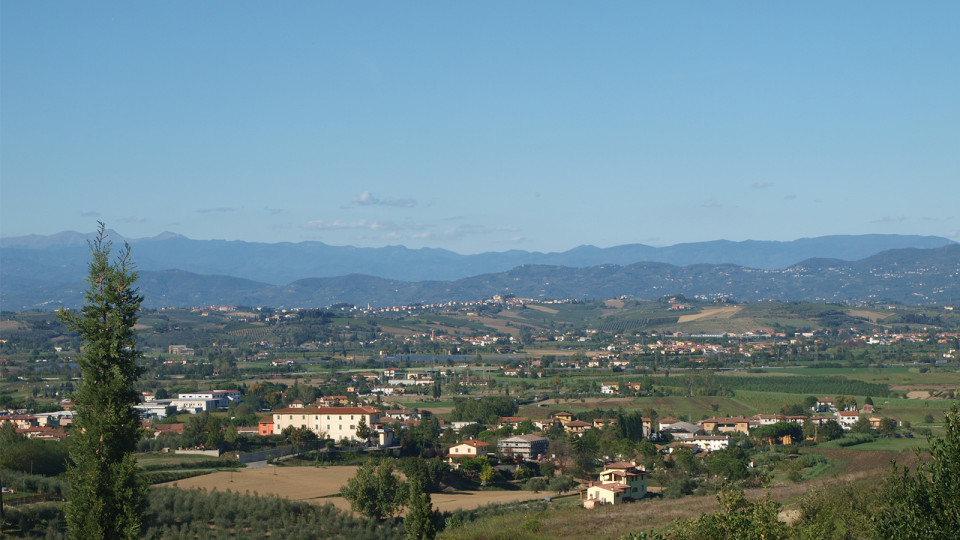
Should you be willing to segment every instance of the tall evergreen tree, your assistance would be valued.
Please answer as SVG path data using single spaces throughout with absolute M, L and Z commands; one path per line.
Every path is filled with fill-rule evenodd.
M 85 345 L 78 360 L 81 373 L 81 382 L 73 400 L 76 414 L 70 439 L 70 461 L 67 472 L 70 483 L 66 514 L 70 537 L 86 540 L 130 538 L 140 538 L 145 504 L 145 487 L 136 479 L 137 466 L 133 455 L 142 430 L 139 418 L 132 406 L 139 401 L 134 385 L 141 372 L 136 362 L 142 354 L 137 350 L 134 329 L 142 299 L 134 285 L 137 277 L 127 244 L 115 260 L 111 261 L 111 242 L 107 240 L 104 223 L 100 224 L 97 238 L 90 243 L 92 259 L 87 280 L 91 286 L 85 294 L 86 305 L 78 312 L 62 310 L 59 317 L 70 329 L 79 333 Z
M 430 494 L 427 490 L 426 481 L 421 472 L 410 477 L 409 486 L 408 511 L 404 519 L 404 526 L 408 540 L 433 540 L 436 535 L 436 528 L 434 524 L 435 512 L 433 508 Z

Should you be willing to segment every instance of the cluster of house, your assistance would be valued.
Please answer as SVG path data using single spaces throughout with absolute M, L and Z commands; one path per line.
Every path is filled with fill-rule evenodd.
M 143 401 L 133 407 L 140 412 L 141 417 L 146 419 L 153 418 L 162 419 L 172 412 L 178 412 L 200 413 L 210 410 L 229 407 L 231 402 L 241 400 L 241 392 L 237 390 L 210 390 L 178 394 L 176 399 L 156 399 L 152 392 L 142 392 Z
M 670 435 L 674 441 L 661 449 L 668 454 L 680 447 L 690 448 L 694 453 L 709 453 L 725 449 L 733 442 L 730 434 L 739 433 L 749 435 L 753 429 L 782 422 L 794 422 L 801 426 L 810 423 L 822 424 L 832 420 L 848 430 L 863 414 L 869 419 L 872 428 L 878 429 L 883 421 L 882 417 L 872 416 L 873 408 L 867 404 L 860 411 L 832 409 L 832 413 L 809 416 L 768 415 L 760 414 L 749 417 L 709 418 L 692 423 L 672 417 L 663 418 L 657 422 L 656 431 Z M 646 477 L 648 473 L 633 463 L 617 462 L 607 464 L 596 482 L 592 482 L 581 491 L 581 499 L 587 508 L 599 504 L 615 504 L 641 498 L 646 494 Z M 549 445 L 548 438 L 534 434 L 525 434 L 503 438 L 497 441 L 496 451 L 502 457 L 527 460 L 545 460 Z M 544 430 L 560 424 L 567 433 L 581 435 L 588 430 L 600 428 L 616 420 L 599 418 L 591 423 L 573 419 L 573 414 L 558 411 L 548 420 L 529 420 L 537 429 Z M 450 447 L 445 455 L 448 461 L 455 469 L 463 459 L 490 455 L 492 449 L 489 442 L 471 439 Z M 503 417 L 497 427 L 514 426 L 529 419 L 514 417 Z M 815 409 L 830 411 L 834 403 L 832 398 L 820 398 Z M 649 436 L 654 428 L 652 419 L 642 418 L 644 435 Z M 783 444 L 795 443 L 788 434 L 776 441 Z M 453 429 L 464 427 L 454 422 Z
M 607 463 L 595 482 L 591 482 L 580 491 L 580 499 L 585 507 L 591 508 L 599 504 L 618 504 L 629 501 L 642 499 L 647 493 L 647 477 L 649 473 L 634 463 L 624 462 Z M 536 461 L 547 457 L 549 446 L 549 438 L 534 434 L 523 434 L 500 439 L 497 443 L 497 450 L 500 457 Z M 470 439 L 450 447 L 445 455 L 449 464 L 456 469 L 464 459 L 490 455 L 490 444 L 476 439 Z M 562 417 L 566 422 L 565 427 L 573 424 L 575 429 L 594 427 L 593 424 L 572 419 L 570 413 L 560 412 L 553 417 L 558 421 Z
M 30 438 L 60 440 L 66 436 L 66 427 L 73 423 L 74 411 L 65 410 L 46 413 L 20 414 L 10 411 L 0 411 L 0 425 L 12 423 L 16 432 Z

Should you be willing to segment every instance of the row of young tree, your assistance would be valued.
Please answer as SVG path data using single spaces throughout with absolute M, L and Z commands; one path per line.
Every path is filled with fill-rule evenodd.
M 247 539 L 280 538 L 288 539 L 347 538 L 378 540 L 391 540 L 405 537 L 403 522 L 397 519 L 375 520 L 353 516 L 330 505 L 313 505 L 279 498 L 229 492 L 190 490 L 154 487 L 147 491 L 142 527 L 137 534 L 137 538 L 154 539 L 187 538 L 240 538 Z M 5 524 L 0 534 L 26 538 L 64 539 L 78 537 L 68 534 L 63 504 L 39 504 L 6 509 Z

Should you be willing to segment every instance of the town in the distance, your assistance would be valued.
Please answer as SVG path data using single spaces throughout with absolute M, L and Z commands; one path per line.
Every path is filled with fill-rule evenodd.
M 881 481 L 893 457 L 927 447 L 928 437 L 943 434 L 943 418 L 960 388 L 960 313 L 953 306 L 855 305 L 790 302 L 747 303 L 670 295 L 654 300 L 536 300 L 504 294 L 483 301 L 379 307 L 340 304 L 321 309 L 215 306 L 143 310 L 136 327 L 141 366 L 139 411 L 145 432 L 136 459 L 149 482 L 186 489 L 248 490 L 288 499 L 311 499 L 354 512 L 348 480 L 371 457 L 390 458 L 405 475 L 425 466 L 434 505 L 450 520 L 462 512 L 491 505 L 538 505 L 594 511 L 623 506 L 650 517 L 677 499 L 703 497 L 725 486 L 766 489 L 780 502 L 830 481 Z M 60 441 L 71 434 L 71 399 L 80 375 L 76 357 L 84 345 L 58 321 L 55 312 L 3 312 L 0 322 L 0 430 L 5 444 L 0 466 L 24 472 L 57 475 L 66 456 Z M 3 497 L 8 501 L 57 498 L 56 494 L 12 482 Z M 668 526 L 668 521 L 650 518 L 650 527 Z M 612 531 L 622 535 L 633 529 L 624 525 Z

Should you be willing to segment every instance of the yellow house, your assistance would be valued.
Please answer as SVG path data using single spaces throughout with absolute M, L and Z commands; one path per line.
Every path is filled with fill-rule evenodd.
M 593 428 L 593 424 L 588 422 L 577 420 L 572 420 L 564 424 L 564 430 L 569 433 L 580 435 Z
M 447 455 L 448 463 L 453 464 L 465 458 L 474 458 L 488 455 L 489 444 L 485 442 L 474 439 L 470 439 L 449 448 Z
M 584 491 L 581 491 L 581 498 L 585 508 L 591 508 L 598 504 L 620 504 L 624 502 L 643 498 L 647 492 L 647 482 L 646 477 L 649 473 L 636 467 L 633 463 L 625 462 L 608 463 L 599 476 L 599 482 L 591 482 L 585 492 L 587 498 L 583 499 Z

